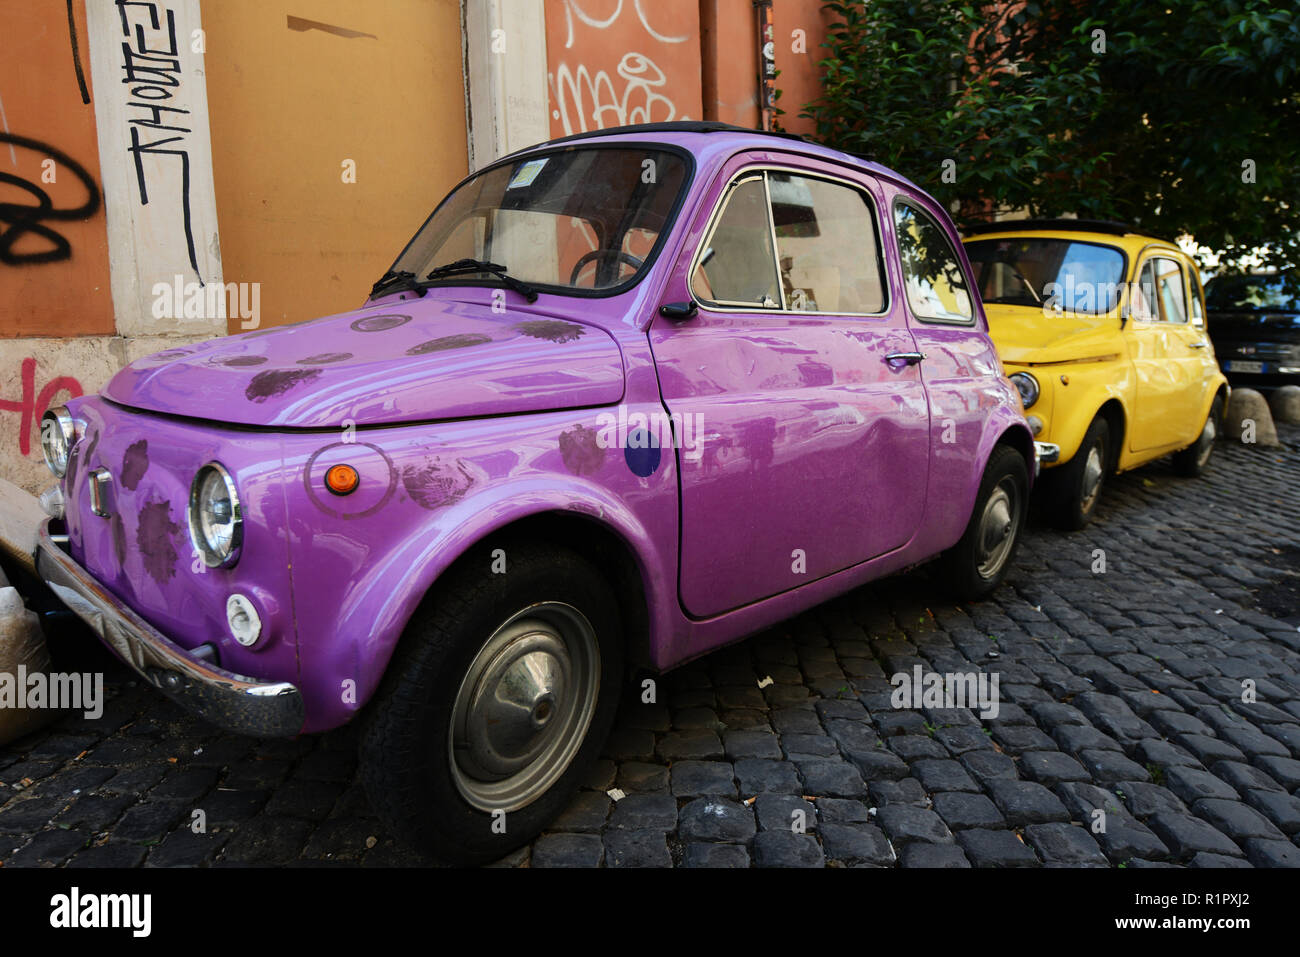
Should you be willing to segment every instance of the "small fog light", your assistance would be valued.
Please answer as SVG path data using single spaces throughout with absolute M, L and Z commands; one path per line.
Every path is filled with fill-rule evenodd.
M 232 635 L 238 643 L 246 647 L 254 645 L 261 636 L 262 624 L 256 609 L 248 598 L 239 594 L 233 594 L 228 598 L 226 611 L 228 624 Z
M 1034 436 L 1038 436 L 1043 431 L 1044 423 L 1038 416 L 1031 416 L 1033 415 L 1027 417 L 1027 422 L 1031 429 L 1031 431 Z

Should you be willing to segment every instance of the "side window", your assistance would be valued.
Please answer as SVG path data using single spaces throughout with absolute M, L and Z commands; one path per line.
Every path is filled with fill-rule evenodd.
M 764 180 L 760 175 L 733 186 L 717 219 L 691 278 L 691 290 L 700 300 L 717 304 L 779 309 L 781 301 Z
M 1147 259 L 1142 265 L 1137 284 L 1132 289 L 1132 315 L 1135 320 L 1152 321 L 1158 320 L 1156 282 L 1154 260 Z
M 1158 257 L 1153 260 L 1156 278 L 1161 317 L 1165 322 L 1186 323 L 1188 319 L 1184 277 L 1179 263 L 1173 259 Z
M 971 322 L 974 314 L 971 296 L 954 249 L 946 234 L 927 214 L 907 202 L 896 202 L 894 209 L 894 218 L 907 296 L 913 314 L 920 319 L 956 322 Z
M 768 174 L 768 187 L 771 201 L 782 287 L 788 310 L 830 313 L 872 314 L 884 311 L 887 297 L 876 223 L 868 198 L 856 188 L 791 173 L 773 171 Z

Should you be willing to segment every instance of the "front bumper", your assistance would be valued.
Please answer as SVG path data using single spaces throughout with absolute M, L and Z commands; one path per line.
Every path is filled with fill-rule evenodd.
M 1036 460 L 1041 470 L 1042 465 L 1057 462 L 1060 456 L 1060 448 L 1057 444 L 1036 441 L 1034 442 Z
M 299 734 L 304 724 L 304 704 L 298 688 L 286 682 L 265 683 L 223 670 L 176 645 L 111 594 L 63 550 L 50 531 L 48 520 L 40 526 L 36 556 L 37 574 L 69 609 L 87 623 L 116 655 L 152 685 L 188 710 L 229 731 L 259 737 L 283 737 Z

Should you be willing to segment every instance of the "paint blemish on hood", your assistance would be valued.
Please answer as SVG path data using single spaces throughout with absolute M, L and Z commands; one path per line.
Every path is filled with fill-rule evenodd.
M 492 341 L 491 337 L 483 334 L 461 334 L 445 336 L 421 343 L 406 350 L 406 354 L 414 356 L 450 350 L 466 348 L 484 344 Z
M 526 336 L 558 343 L 572 342 L 587 332 L 583 326 L 573 323 L 557 320 L 530 320 L 518 324 L 514 327 Z
M 128 490 L 135 491 L 149 466 L 147 439 L 141 439 L 129 445 L 125 452 L 120 475 L 122 484 Z
M 165 501 L 150 501 L 140 511 L 136 537 L 145 569 L 151 578 L 160 585 L 164 585 L 174 577 L 178 556 L 173 539 L 182 529 L 172 520 L 169 503 Z
M 402 326 L 411 321 L 412 316 L 400 314 L 384 314 L 359 318 L 350 324 L 353 330 L 366 333 L 387 331 Z
M 559 435 L 559 449 L 566 468 L 572 473 L 579 475 L 593 474 L 604 464 L 605 450 L 598 444 L 598 431 L 579 425 Z
M 305 369 L 301 370 L 270 370 L 256 374 L 245 391 L 246 398 L 253 402 L 263 402 L 270 397 L 282 395 L 301 383 L 309 381 L 320 375 L 322 370 L 318 369 Z
M 461 498 L 473 484 L 473 478 L 465 464 L 458 460 L 454 463 L 445 463 L 436 457 L 425 461 L 424 466 L 407 465 L 402 472 L 402 480 L 407 493 L 416 504 L 425 509 L 434 509 L 453 504 Z

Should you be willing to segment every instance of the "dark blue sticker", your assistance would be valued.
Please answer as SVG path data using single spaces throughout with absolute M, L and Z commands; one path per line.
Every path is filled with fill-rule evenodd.
M 636 476 L 647 477 L 656 471 L 660 464 L 661 456 L 657 435 L 645 429 L 635 429 L 628 434 L 625 458 L 629 468 Z

